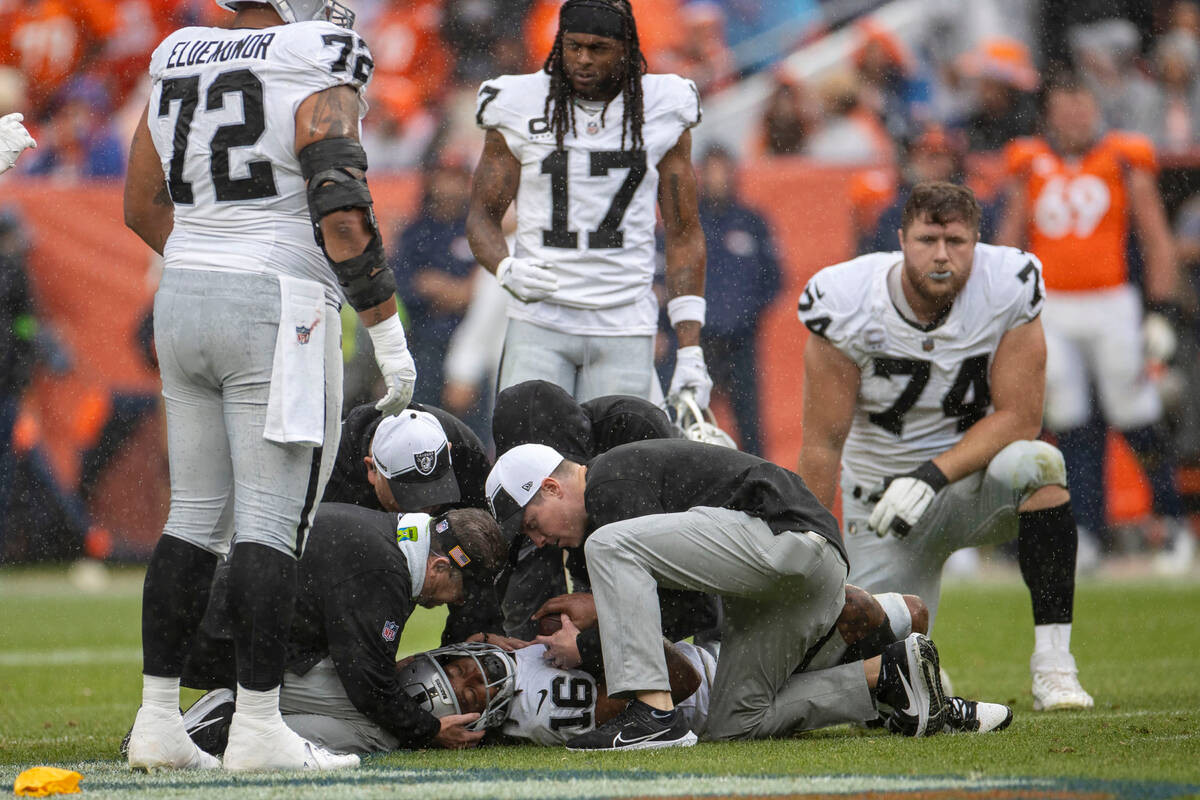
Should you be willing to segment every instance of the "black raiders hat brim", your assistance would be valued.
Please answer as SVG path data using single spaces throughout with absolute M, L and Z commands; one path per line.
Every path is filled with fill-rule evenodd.
M 406 482 L 396 478 L 389 478 L 388 482 L 394 498 L 401 510 L 412 513 L 426 508 L 442 506 L 459 502 L 461 498 L 461 491 L 453 470 L 448 469 L 437 479 Z

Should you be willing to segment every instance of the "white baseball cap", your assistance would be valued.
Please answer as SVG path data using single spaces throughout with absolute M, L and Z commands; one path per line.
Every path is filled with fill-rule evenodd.
M 408 409 L 395 416 L 385 416 L 377 426 L 371 445 L 371 452 L 375 467 L 388 481 L 394 497 L 402 510 L 411 511 L 458 502 L 462 496 L 452 465 L 449 443 L 444 430 L 436 417 L 425 411 Z
M 542 481 L 551 475 L 564 459 L 554 448 L 542 444 L 528 443 L 514 447 L 499 457 L 488 476 L 485 489 L 491 511 L 507 540 L 511 542 L 520 534 L 525 507 L 541 488 Z

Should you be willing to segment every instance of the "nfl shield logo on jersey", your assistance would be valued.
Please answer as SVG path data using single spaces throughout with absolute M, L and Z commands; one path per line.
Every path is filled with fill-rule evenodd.
M 310 339 L 312 328 L 307 326 L 299 325 L 301 326 L 296 326 L 296 334 L 299 344 L 304 345 L 308 343 Z
M 435 451 L 424 451 L 414 455 L 415 466 L 418 473 L 424 476 L 431 474 L 434 469 L 437 460 Z
M 399 631 L 399 625 L 393 621 L 386 621 L 381 633 L 383 639 L 388 642 L 394 642 Z

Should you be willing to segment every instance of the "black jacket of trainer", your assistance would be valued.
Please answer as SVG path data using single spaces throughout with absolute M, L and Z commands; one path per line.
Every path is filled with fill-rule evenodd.
M 397 515 L 334 503 L 321 505 L 300 564 L 298 593 L 288 649 L 288 670 L 302 675 L 328 655 L 332 660 L 348 696 L 358 710 L 399 739 L 402 748 L 426 747 L 439 730 L 439 722 L 404 693 L 396 673 L 396 655 L 403 628 L 418 604 L 412 596 L 412 578 L 406 559 L 395 543 Z M 499 605 L 493 591 L 489 597 L 470 598 L 463 605 L 450 607 L 442 644 L 459 641 L 476 632 L 502 633 Z
M 500 392 L 497 398 L 492 424 L 497 456 L 523 443 L 537 443 L 553 447 L 566 458 L 581 463 L 622 444 L 646 440 L 678 437 L 679 433 L 660 408 L 641 398 L 623 395 L 603 396 L 580 404 L 562 388 L 547 381 L 533 380 L 514 385 Z
M 369 403 L 353 408 L 343 422 L 339 447 L 334 466 L 322 499 L 323 503 L 347 503 L 379 511 L 383 509 L 368 478 L 364 458 L 370 455 L 370 445 L 383 414 Z M 409 409 L 428 412 L 438 419 L 451 446 L 451 462 L 462 498 L 450 508 L 488 508 L 485 496 L 485 485 L 492 463 L 481 440 L 468 426 L 452 414 L 439 408 L 410 402 Z

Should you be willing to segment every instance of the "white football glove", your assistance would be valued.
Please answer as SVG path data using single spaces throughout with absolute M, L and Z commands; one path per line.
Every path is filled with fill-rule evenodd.
M 411 400 L 417 375 L 414 360 L 408 349 L 404 331 L 398 315 L 394 315 L 367 329 L 372 341 L 376 360 L 385 381 L 388 393 L 374 406 L 386 416 L 394 416 L 406 408 Z
M 678 348 L 675 367 L 668 394 L 668 402 L 675 404 L 681 391 L 688 388 L 692 389 L 696 403 L 702 409 L 707 408 L 710 402 L 713 383 L 706 366 L 702 349 L 699 345 Z
M 0 118 L 0 174 L 6 171 L 14 165 L 19 155 L 27 148 L 36 148 L 37 144 L 22 124 L 23 117 L 22 113 L 12 113 Z
M 501 286 L 522 302 L 532 302 L 542 300 L 553 294 L 559 287 L 558 279 L 554 272 L 554 264 L 509 256 L 502 260 L 497 268 L 496 277 Z
M 917 523 L 929 507 L 937 492 L 948 483 L 945 474 L 931 461 L 926 461 L 911 473 L 892 478 L 878 499 L 868 519 L 867 526 L 882 538 L 892 531 L 899 537 L 905 537 Z
M 1174 355 L 1177 349 L 1178 341 L 1174 328 L 1169 319 L 1163 313 L 1151 312 L 1144 317 L 1141 330 L 1145 354 L 1150 361 L 1164 363 L 1168 362 Z

